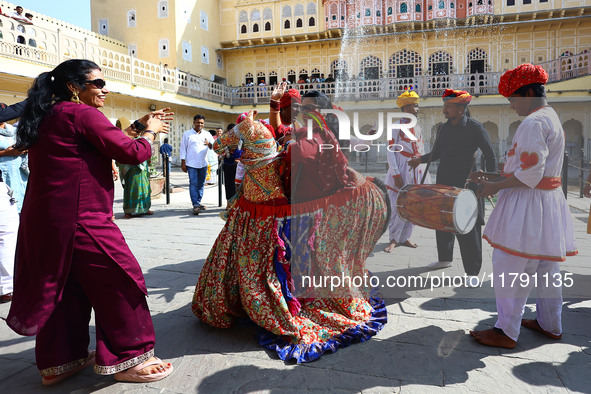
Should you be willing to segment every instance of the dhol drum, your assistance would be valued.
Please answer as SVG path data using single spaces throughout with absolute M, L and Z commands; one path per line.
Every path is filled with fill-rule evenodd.
M 472 190 L 437 184 L 421 185 L 408 184 L 404 186 L 399 192 L 397 200 L 397 208 L 399 216 L 404 220 L 423 227 L 460 234 L 465 234 L 471 231 L 476 222 L 478 205 L 476 195 Z

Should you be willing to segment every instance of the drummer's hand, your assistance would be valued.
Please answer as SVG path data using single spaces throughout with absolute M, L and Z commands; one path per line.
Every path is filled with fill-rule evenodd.
M 394 176 L 394 182 L 397 189 L 400 190 L 404 185 L 403 181 L 402 180 L 401 176 Z
M 418 158 L 413 158 L 408 161 L 408 165 L 413 169 L 420 165 L 421 163 L 421 158 L 416 157 Z
M 466 181 L 466 182 L 479 183 L 483 180 L 488 180 L 488 178 L 484 176 L 484 172 L 481 170 L 477 170 L 479 171 L 474 171 L 470 173 L 469 177 Z
M 498 193 L 500 189 L 499 184 L 499 182 L 489 182 L 486 180 L 481 180 L 478 182 L 480 185 L 477 191 L 479 191 L 477 197 L 480 198 L 488 198 L 493 196 Z

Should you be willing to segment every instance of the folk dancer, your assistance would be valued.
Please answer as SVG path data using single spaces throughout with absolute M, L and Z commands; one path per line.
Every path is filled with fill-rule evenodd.
M 492 329 L 470 332 L 480 344 L 506 348 L 515 348 L 521 326 L 538 331 L 553 339 L 561 339 L 562 283 L 559 262 L 577 253 L 572 220 L 567 202 L 560 187 L 565 145 L 565 135 L 558 116 L 546 101 L 544 86 L 548 79 L 548 73 L 540 66 L 523 64 L 505 73 L 500 79 L 499 92 L 509 100 L 509 105 L 519 116 L 527 116 L 517 129 L 505 162 L 502 181 L 495 182 L 480 179 L 484 187 L 479 196 L 491 196 L 498 193 L 498 203 L 491 214 L 483 236 L 494 248 L 492 259 L 498 320 Z M 526 302 L 533 287 L 537 288 L 536 319 L 522 319 Z M 519 277 L 517 282 L 509 279 Z

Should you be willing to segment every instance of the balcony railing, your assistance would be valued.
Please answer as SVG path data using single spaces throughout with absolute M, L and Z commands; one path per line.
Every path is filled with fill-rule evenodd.
M 68 58 L 85 58 L 93 61 L 101 67 L 106 79 L 183 95 L 229 105 L 244 105 L 267 104 L 273 88 L 272 86 L 248 86 L 234 87 L 222 85 L 192 74 L 175 69 L 164 68 L 159 64 L 148 62 L 111 49 L 107 49 L 100 45 L 101 36 L 88 34 L 83 36 L 70 29 L 50 29 L 34 25 L 24 25 L 11 18 L 0 16 L 0 56 L 43 65 L 52 68 Z M 386 78 L 371 80 L 356 80 L 316 83 L 294 84 L 293 87 L 304 93 L 311 90 L 318 90 L 324 92 L 334 101 L 360 101 L 394 99 L 406 89 L 413 89 L 422 97 L 441 96 L 446 88 L 466 90 L 474 95 L 496 94 L 501 72 L 440 75 L 426 75 L 403 78 Z M 548 72 L 552 82 L 591 74 L 591 64 L 588 52 L 577 55 L 567 56 L 541 64 Z

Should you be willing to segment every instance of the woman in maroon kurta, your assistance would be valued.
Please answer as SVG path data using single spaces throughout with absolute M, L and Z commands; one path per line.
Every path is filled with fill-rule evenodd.
M 154 330 L 145 297 L 147 292 L 140 266 L 128 247 L 119 229 L 112 221 L 114 190 L 111 167 L 112 158 L 122 163 L 138 164 L 150 158 L 152 142 L 158 132 L 165 131 L 168 127 L 160 118 L 167 116 L 162 112 L 146 115 L 142 120 L 149 130 L 144 132 L 144 138 L 130 140 L 97 109 L 103 106 L 107 91 L 100 67 L 87 60 L 68 60 L 51 72 L 41 74 L 34 82 L 17 134 L 17 145 L 28 148 L 30 176 L 22 210 L 17 249 L 14 294 L 7 324 L 20 335 L 36 335 L 36 360 L 45 385 L 63 380 L 96 360 L 95 373 L 114 374 L 117 380 L 132 381 L 151 381 L 160 379 L 172 372 L 172 365 L 154 357 Z M 96 355 L 88 352 L 90 309 L 95 311 L 96 337 L 97 342 Z

